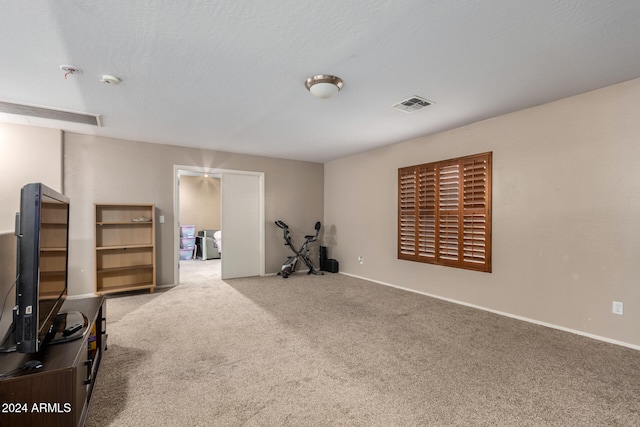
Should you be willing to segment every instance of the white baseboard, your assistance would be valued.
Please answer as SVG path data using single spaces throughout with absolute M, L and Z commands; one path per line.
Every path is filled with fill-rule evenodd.
M 600 336 L 548 323 L 525 317 L 488 308 L 432 294 L 413 289 L 400 286 L 344 272 L 338 272 L 340 274 L 373 282 L 379 284 L 407 291 L 449 302 L 477 309 L 508 317 L 527 322 L 567 332 L 605 342 L 637 350 L 640 350 L 640 345 L 637 345 Z
M 278 275 L 278 273 L 265 273 L 263 277 L 274 276 Z

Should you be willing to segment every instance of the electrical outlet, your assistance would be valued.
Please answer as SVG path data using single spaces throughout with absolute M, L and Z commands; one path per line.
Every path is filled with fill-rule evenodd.
M 614 314 L 623 315 L 623 303 L 621 302 L 614 301 L 613 300 L 612 311 Z
M 364 262 L 364 258 L 363 256 L 359 256 L 358 258 L 358 262 L 361 264 L 365 263 Z

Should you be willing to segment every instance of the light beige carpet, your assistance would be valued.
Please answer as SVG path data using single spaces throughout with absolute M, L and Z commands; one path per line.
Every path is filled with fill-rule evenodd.
M 640 425 L 640 352 L 341 275 L 309 276 L 298 273 L 285 280 L 277 276 L 222 281 L 212 271 L 201 271 L 205 263 L 196 261 L 181 270 L 182 284 L 164 292 L 112 298 L 107 301 L 109 348 L 102 362 L 90 408 L 87 426 L 402 426 L 483 425 L 536 426 Z

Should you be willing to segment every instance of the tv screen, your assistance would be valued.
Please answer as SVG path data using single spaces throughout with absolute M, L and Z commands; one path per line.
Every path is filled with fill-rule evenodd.
M 15 338 L 17 351 L 25 353 L 36 353 L 47 336 L 66 296 L 67 288 L 69 201 L 69 199 L 62 194 L 40 183 L 31 183 L 21 189 L 21 201 L 17 234 L 17 286 L 16 295 L 17 305 Z

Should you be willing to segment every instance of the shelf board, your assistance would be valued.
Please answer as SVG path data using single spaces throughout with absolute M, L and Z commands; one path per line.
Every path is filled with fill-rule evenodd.
M 149 244 L 139 244 L 123 245 L 103 246 L 99 246 L 95 248 L 97 251 L 106 250 L 129 249 L 144 248 L 153 248 L 153 244 L 151 243 L 147 243 Z
M 117 272 L 132 270 L 148 269 L 152 269 L 154 265 L 150 264 L 147 264 L 143 265 L 127 266 L 117 267 L 113 267 L 100 269 L 96 269 L 98 274 L 102 273 Z
M 117 225 L 149 225 L 153 224 L 153 221 L 120 221 L 116 222 L 111 221 L 107 222 L 96 222 L 96 225 L 102 226 Z
M 141 283 L 143 284 L 128 285 L 114 286 L 110 287 L 102 288 L 96 291 L 96 294 L 101 295 L 112 293 L 149 289 L 152 293 L 156 285 L 149 283 Z
M 60 297 L 61 291 L 54 291 L 52 292 L 42 292 L 40 295 L 40 299 L 43 300 L 53 301 L 58 299 Z
M 40 275 L 44 277 L 51 276 L 63 276 L 66 274 L 66 270 L 48 270 L 50 271 L 45 270 L 41 270 L 40 273 Z

